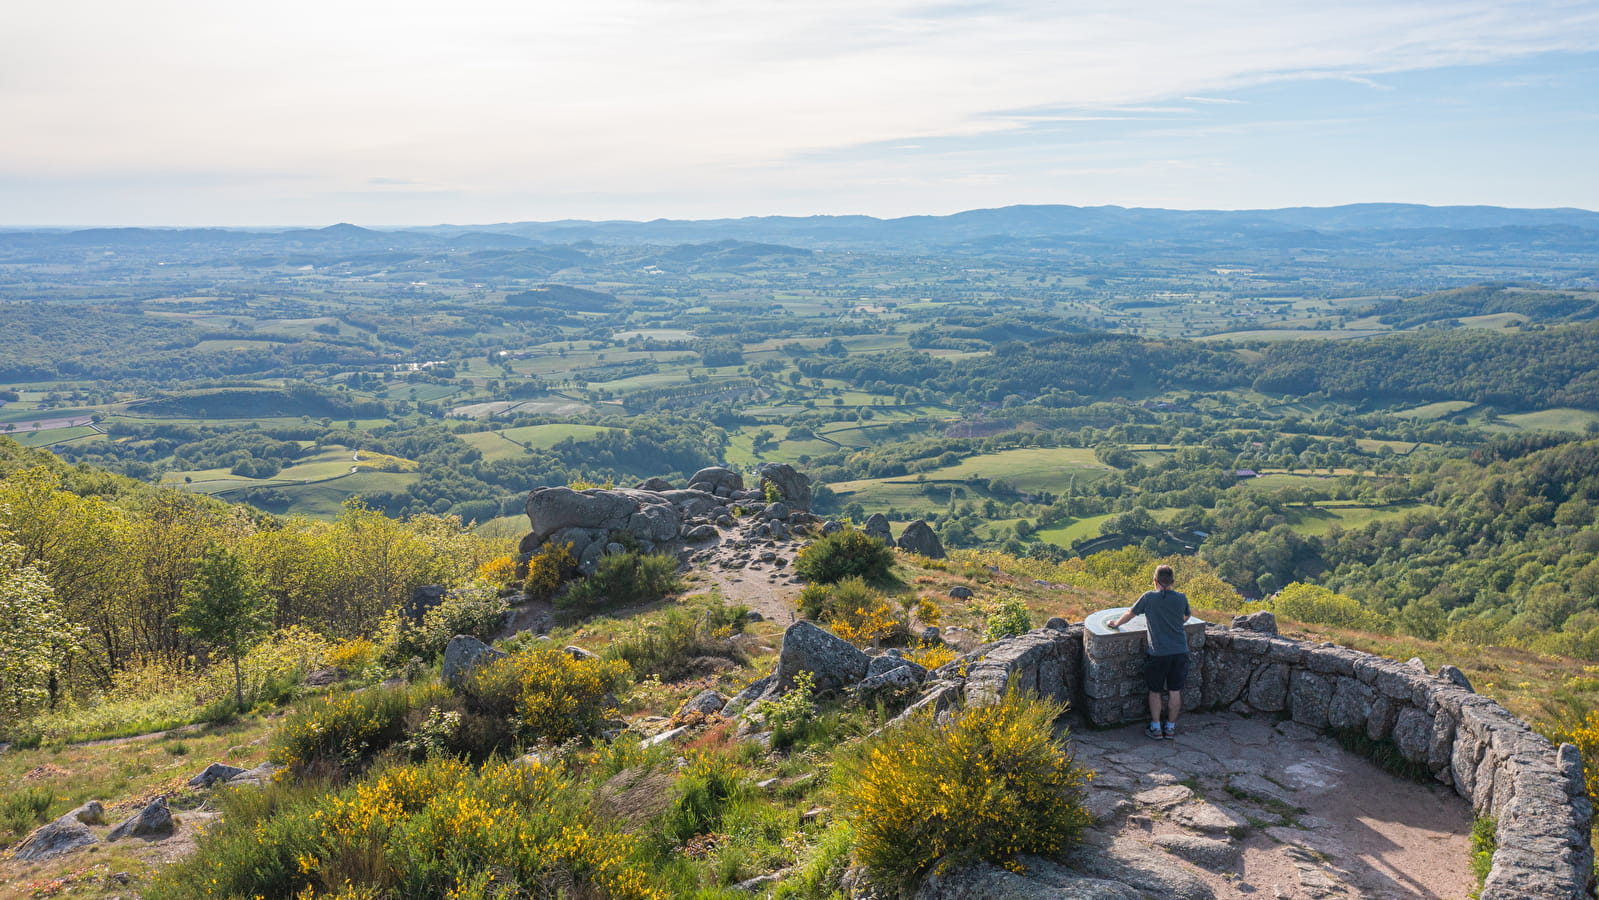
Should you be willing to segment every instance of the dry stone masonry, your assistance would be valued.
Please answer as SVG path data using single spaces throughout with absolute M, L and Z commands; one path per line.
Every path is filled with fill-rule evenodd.
M 1581 756 L 1571 744 L 1556 748 L 1493 700 L 1475 694 L 1459 670 L 1446 666 L 1434 675 L 1418 660 L 1402 663 L 1330 644 L 1309 643 L 1279 637 L 1269 617 L 1240 617 L 1230 629 L 1191 621 L 1188 630 L 1192 660 L 1184 707 L 1283 717 L 1318 731 L 1351 733 L 1395 746 L 1404 759 L 1468 801 L 1476 812 L 1496 820 L 1497 850 L 1480 900 L 1574 900 L 1593 896 L 1593 852 L 1589 838 L 1592 810 L 1586 794 Z M 1101 625 L 1108 612 L 1089 617 L 1086 627 L 1053 619 L 1050 626 L 998 642 L 930 674 L 914 707 L 991 704 L 1012 690 L 1024 690 L 1066 702 L 1093 727 L 1137 721 L 1146 714 L 1141 631 L 1110 632 Z

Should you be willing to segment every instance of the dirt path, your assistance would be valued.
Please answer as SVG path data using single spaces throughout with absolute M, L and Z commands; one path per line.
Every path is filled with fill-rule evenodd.
M 1103 732 L 1081 731 L 1072 735 L 1079 761 L 1098 772 L 1090 788 L 1090 806 L 1097 816 L 1093 839 L 1121 846 L 1140 845 L 1169 853 L 1171 862 L 1204 880 L 1218 900 L 1276 900 L 1466 898 L 1475 885 L 1469 870 L 1471 811 L 1467 803 L 1442 785 L 1420 784 L 1392 776 L 1369 761 L 1341 749 L 1327 737 L 1298 724 L 1218 714 L 1184 716 L 1177 739 L 1154 741 L 1143 736 L 1141 724 Z
M 690 586 L 690 594 L 716 589 L 727 604 L 741 604 L 771 620 L 785 625 L 793 620 L 796 608 L 795 600 L 801 589 L 800 585 L 787 583 L 787 572 L 778 573 L 770 569 L 741 569 L 725 570 L 707 566 L 694 569 L 685 577 Z

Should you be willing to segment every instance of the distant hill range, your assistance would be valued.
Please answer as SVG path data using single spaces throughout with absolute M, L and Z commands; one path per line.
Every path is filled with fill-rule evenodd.
M 485 232 L 519 236 L 557 244 L 584 241 L 612 244 L 679 244 L 734 240 L 792 245 L 801 248 L 931 246 L 1061 240 L 1071 242 L 1180 241 L 1193 240 L 1253 243 L 1287 243 L 1335 248 L 1369 243 L 1373 238 L 1408 242 L 1428 236 L 1472 243 L 1545 240 L 1558 244 L 1591 243 L 1599 236 L 1599 212 L 1572 208 L 1522 209 L 1481 206 L 1440 207 L 1375 203 L 1323 208 L 1305 207 L 1234 211 L 1032 205 L 966 211 L 946 216 L 912 216 L 885 220 L 868 216 L 754 217 L 704 220 L 602 221 L 569 220 L 470 226 L 439 226 L 415 230 L 440 234 Z
M 1509 244 L 1581 252 L 1599 247 L 1599 212 L 1572 208 L 1523 209 L 1482 206 L 1432 206 L 1375 203 L 1333 207 L 1235 211 L 1033 205 L 967 211 L 945 216 L 915 216 L 887 219 L 866 216 L 754 217 L 704 220 L 602 221 L 569 220 L 375 230 L 344 223 L 314 230 L 101 228 L 82 230 L 0 231 L 0 256 L 14 257 L 76 249 L 122 249 L 182 254 L 188 252 L 409 254 L 452 251 L 493 256 L 564 244 L 651 245 L 673 248 L 659 255 L 659 262 L 681 264 L 689 257 L 728 266 L 777 257 L 801 257 L 813 249 L 866 248 L 886 250 L 933 248 L 984 251 L 1077 245 L 1140 244 L 1178 249 L 1222 245 L 1355 251 L 1376 246 L 1482 249 Z M 545 267 L 578 262 L 582 254 L 563 249 Z

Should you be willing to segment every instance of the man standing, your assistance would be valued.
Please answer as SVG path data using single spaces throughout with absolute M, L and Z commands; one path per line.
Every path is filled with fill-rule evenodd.
M 1174 574 L 1170 565 L 1160 565 L 1154 572 L 1154 590 L 1144 593 L 1131 608 L 1108 627 L 1116 630 L 1138 615 L 1145 615 L 1148 655 L 1146 677 L 1151 722 L 1145 733 L 1154 739 L 1175 737 L 1175 725 L 1181 709 L 1181 696 L 1189 661 L 1185 624 L 1191 613 L 1186 595 L 1173 590 Z M 1164 725 L 1162 725 L 1162 691 L 1169 693 L 1169 702 Z

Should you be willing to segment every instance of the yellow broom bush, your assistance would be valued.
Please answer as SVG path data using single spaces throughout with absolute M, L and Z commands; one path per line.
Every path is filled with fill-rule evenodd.
M 946 728 L 927 715 L 884 732 L 837 765 L 833 779 L 840 793 L 840 806 L 856 837 L 855 858 L 877 877 L 907 887 L 934 867 L 954 866 L 978 860 L 1012 865 L 1019 854 L 1054 856 L 1062 853 L 1091 821 L 1083 805 L 1089 771 L 1077 766 L 1066 746 L 1055 736 L 1053 725 L 1063 707 L 1016 692 L 997 705 L 967 710 Z

